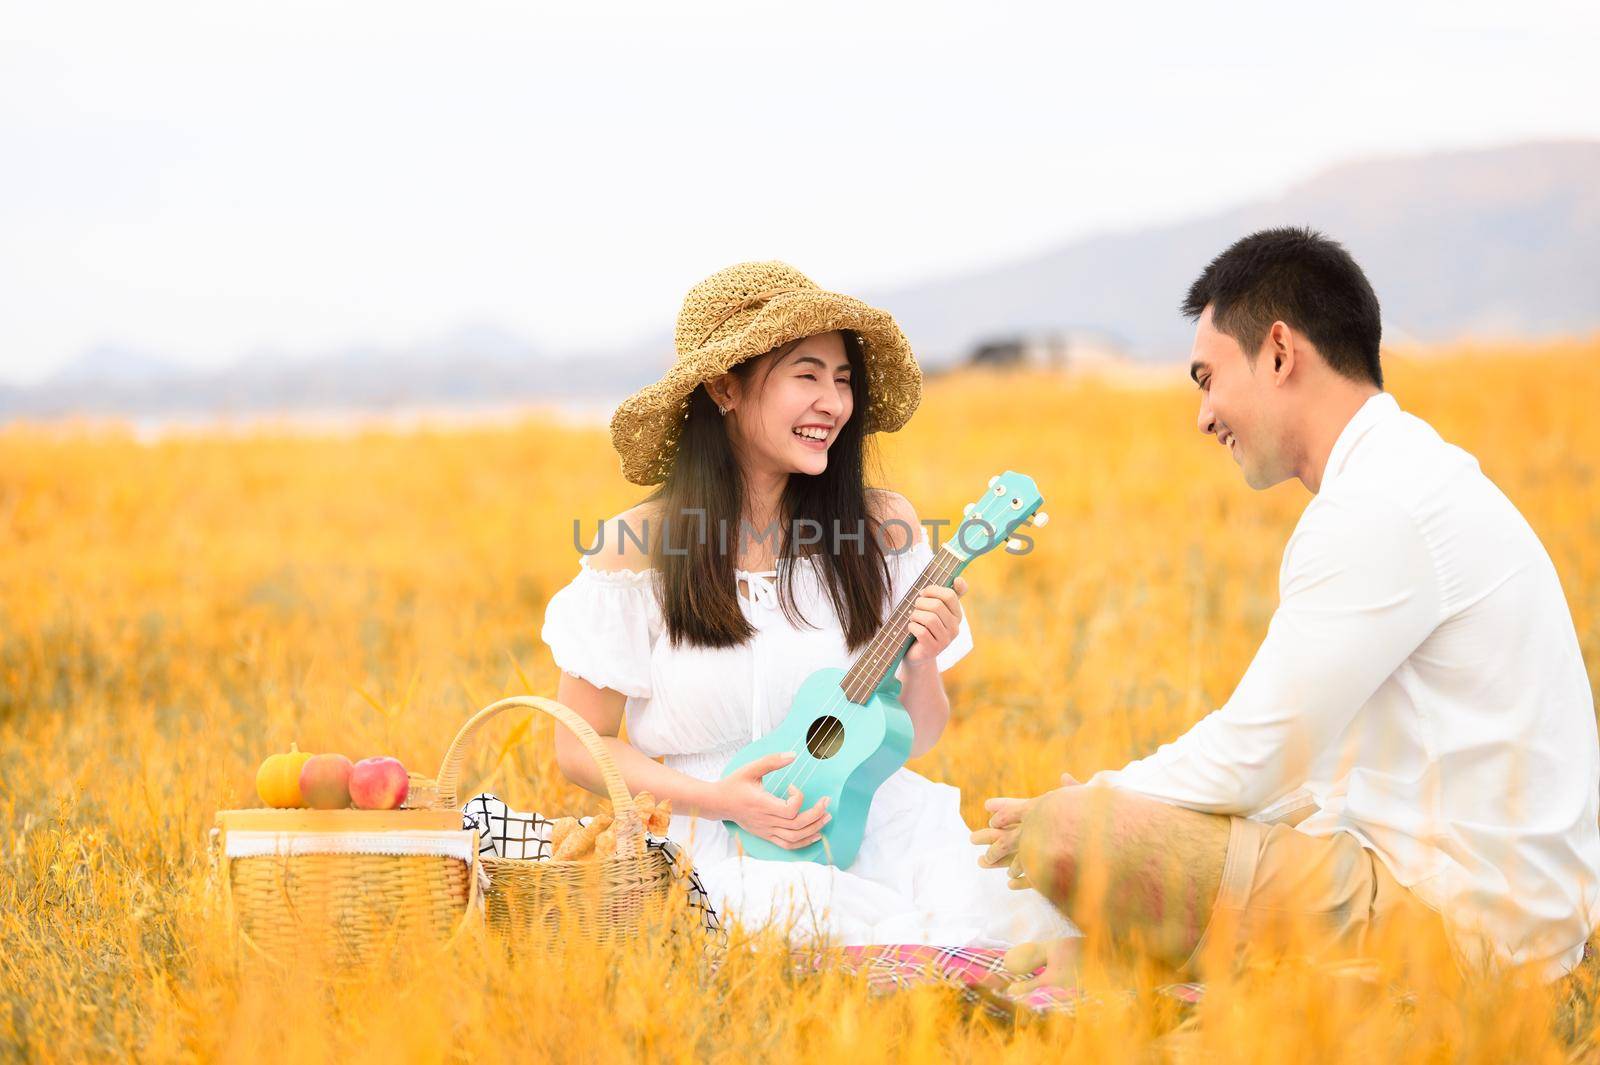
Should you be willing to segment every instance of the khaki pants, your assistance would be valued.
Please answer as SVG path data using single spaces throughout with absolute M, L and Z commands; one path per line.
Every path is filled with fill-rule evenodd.
M 1205 931 L 1183 969 L 1195 973 L 1208 960 L 1230 963 L 1257 955 L 1294 953 L 1321 961 L 1373 955 L 1394 938 L 1420 957 L 1449 956 L 1448 940 L 1441 917 L 1397 882 L 1382 860 L 1347 832 L 1316 838 L 1286 824 L 1267 824 L 1233 816 L 1217 900 Z

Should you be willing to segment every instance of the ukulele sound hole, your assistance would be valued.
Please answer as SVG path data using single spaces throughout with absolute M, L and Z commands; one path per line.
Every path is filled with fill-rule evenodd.
M 806 736 L 807 751 L 815 758 L 826 759 L 836 754 L 842 746 L 844 735 L 843 723 L 837 718 L 832 716 L 823 716 L 815 720 L 808 729 Z

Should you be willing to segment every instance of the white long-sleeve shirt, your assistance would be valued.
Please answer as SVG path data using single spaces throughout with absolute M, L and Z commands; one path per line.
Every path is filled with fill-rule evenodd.
M 1305 510 L 1283 553 L 1279 604 L 1257 654 L 1228 702 L 1153 755 L 1091 778 L 1196 810 L 1244 816 L 1306 796 L 1319 808 L 1297 827 L 1312 836 L 1351 832 L 1421 899 L 1447 917 L 1464 949 L 1558 975 L 1577 963 L 1600 910 L 1600 753 L 1593 698 L 1569 609 L 1551 560 L 1529 525 L 1469 456 L 1381 392 L 1367 401 L 1340 434 L 1331 452 L 1319 492 Z

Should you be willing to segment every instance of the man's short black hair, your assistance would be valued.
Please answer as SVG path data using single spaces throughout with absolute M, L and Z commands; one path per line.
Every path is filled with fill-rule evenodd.
M 1305 334 L 1332 368 L 1346 377 L 1383 387 L 1379 355 L 1381 328 L 1379 302 L 1365 274 L 1342 245 L 1307 227 L 1285 227 L 1258 231 L 1240 240 L 1218 255 L 1192 284 L 1180 310 L 1191 319 L 1198 319 L 1209 304 L 1215 328 L 1237 340 L 1253 362 L 1274 321 L 1280 320 Z

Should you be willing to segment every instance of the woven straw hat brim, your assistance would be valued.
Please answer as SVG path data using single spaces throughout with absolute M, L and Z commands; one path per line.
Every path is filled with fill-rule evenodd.
M 907 339 L 891 315 L 852 297 L 824 290 L 798 290 L 776 295 L 762 305 L 740 330 L 681 355 L 663 378 L 635 393 L 618 406 L 610 421 L 611 440 L 621 459 L 624 476 L 633 484 L 652 485 L 664 482 L 675 458 L 679 434 L 688 413 L 688 398 L 697 386 L 743 362 L 796 339 L 836 330 L 854 330 L 863 342 L 869 397 L 864 432 L 897 432 L 909 419 L 921 401 L 921 372 Z

